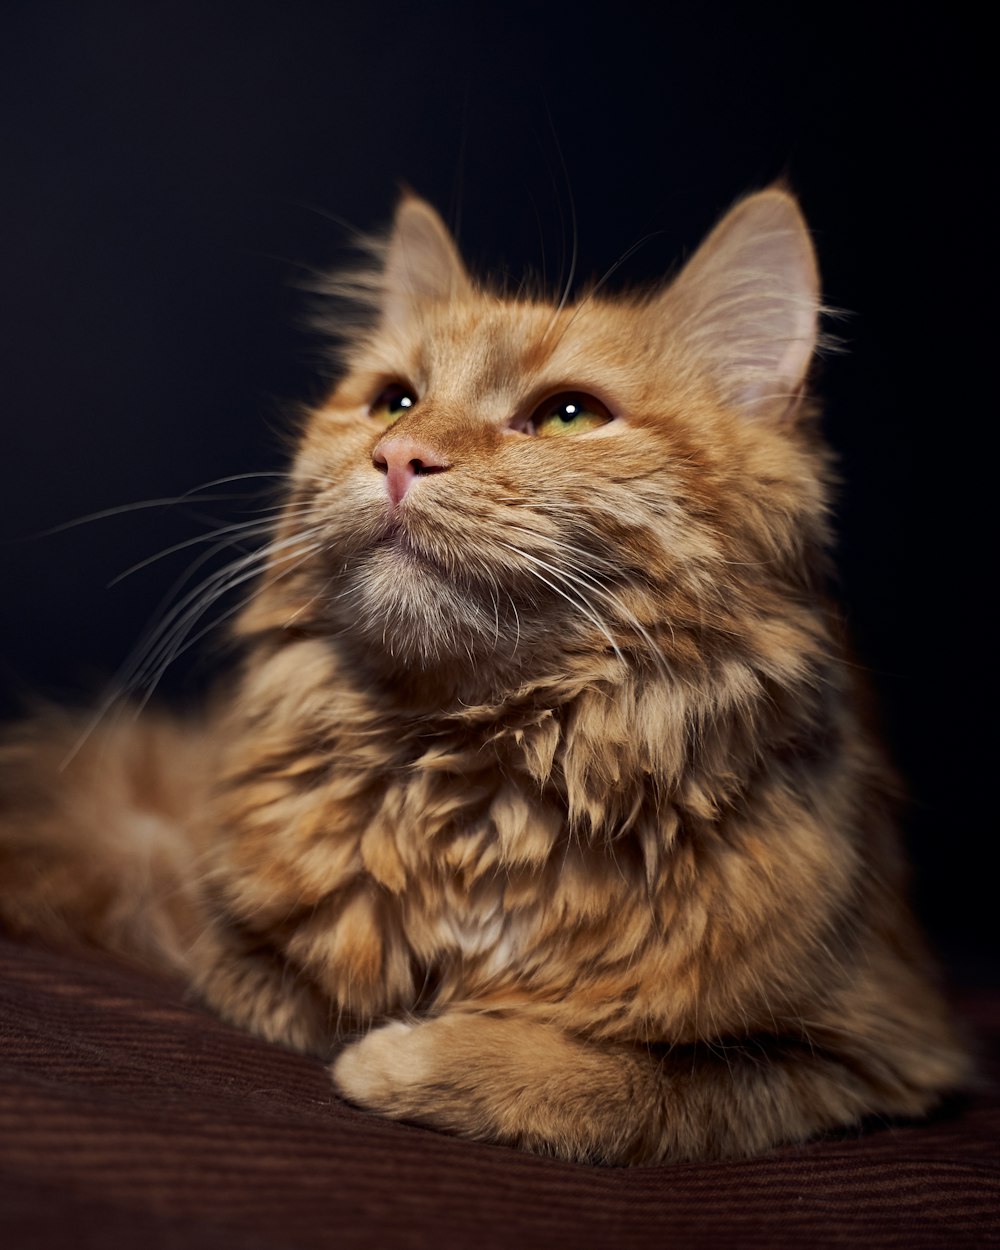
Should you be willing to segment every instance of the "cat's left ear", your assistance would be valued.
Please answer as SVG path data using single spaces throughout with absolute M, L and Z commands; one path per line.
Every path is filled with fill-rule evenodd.
M 724 401 L 754 416 L 792 414 L 798 408 L 810 362 L 817 344 L 820 301 L 818 268 L 808 229 L 794 197 L 781 187 L 773 187 L 740 201 L 715 228 L 661 298 L 671 333 L 710 376 Z
M 426 201 L 408 193 L 399 205 L 386 248 L 381 284 L 383 293 L 382 310 L 385 320 L 391 324 L 405 323 L 429 302 L 463 298 L 472 292 L 472 285 L 453 239 L 437 212 Z

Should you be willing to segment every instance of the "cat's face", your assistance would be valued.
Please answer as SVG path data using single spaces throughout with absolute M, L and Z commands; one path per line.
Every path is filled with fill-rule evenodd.
M 282 582 L 290 614 L 360 644 L 374 664 L 451 673 L 491 673 L 504 683 L 562 671 L 583 655 L 591 665 L 703 663 L 712 638 L 733 637 L 744 628 L 742 595 L 754 586 L 762 603 L 802 582 L 804 554 L 822 540 L 822 493 L 816 449 L 795 418 L 816 333 L 816 279 L 810 243 L 793 200 L 771 190 L 738 205 L 667 291 L 628 301 L 589 296 L 564 307 L 496 295 L 473 286 L 437 216 L 419 200 L 403 202 L 378 280 L 379 325 L 351 351 L 348 374 L 307 426 L 293 472 L 293 493 L 284 528 L 288 564 L 296 558 L 295 534 L 310 536 L 310 555 Z

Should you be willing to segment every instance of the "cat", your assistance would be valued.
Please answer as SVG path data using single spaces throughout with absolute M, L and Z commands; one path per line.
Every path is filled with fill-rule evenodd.
M 663 288 L 612 297 L 597 289 L 558 303 L 473 282 L 444 223 L 426 202 L 407 194 L 369 267 L 341 285 L 364 312 L 346 338 L 341 381 L 305 423 L 254 596 L 239 616 L 240 674 L 197 721 L 156 713 L 103 723 L 83 744 L 73 715 L 48 715 L 9 730 L 0 755 L 0 920 L 9 931 L 90 943 L 179 972 L 221 1016 L 271 1041 L 330 1060 L 334 1088 L 356 1106 L 409 1122 L 571 1160 L 618 1164 L 744 1157 L 879 1115 L 920 1116 L 966 1080 L 968 1067 L 905 900 L 905 870 L 892 817 L 892 777 L 870 732 L 827 594 L 831 462 L 806 385 L 818 343 L 819 287 L 813 245 L 794 196 L 778 185 L 739 201 Z

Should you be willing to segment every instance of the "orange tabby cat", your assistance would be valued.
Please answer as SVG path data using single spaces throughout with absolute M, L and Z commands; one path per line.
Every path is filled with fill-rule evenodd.
M 817 336 L 818 288 L 813 248 L 794 199 L 776 187 L 738 203 L 671 284 L 637 298 L 587 297 L 563 307 L 473 283 L 439 217 L 418 198 L 404 199 L 377 268 L 352 286 L 376 316 L 348 342 L 344 378 L 306 425 L 257 594 L 239 621 L 246 653 L 239 682 L 198 725 L 151 717 L 98 729 L 61 774 L 58 767 L 80 732 L 71 717 L 12 730 L 1 757 L 0 915 L 11 930 L 80 938 L 181 970 L 223 1016 L 275 1041 L 331 1058 L 334 1086 L 353 1103 L 401 1119 L 571 1159 L 626 1163 L 742 1156 L 876 1114 L 921 1114 L 964 1078 L 965 1059 L 926 973 L 923 948 L 900 891 L 904 872 L 887 804 L 884 762 L 868 735 L 825 598 L 829 464 L 804 387 Z

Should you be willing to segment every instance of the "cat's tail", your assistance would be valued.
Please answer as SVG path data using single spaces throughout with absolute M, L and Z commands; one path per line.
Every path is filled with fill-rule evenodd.
M 135 718 L 130 710 L 87 734 L 86 722 L 67 713 L 45 712 L 0 734 L 0 930 L 61 944 L 83 942 L 165 971 L 188 972 L 192 949 L 206 926 L 205 854 L 208 832 L 205 821 L 213 749 L 208 727 L 159 715 Z

